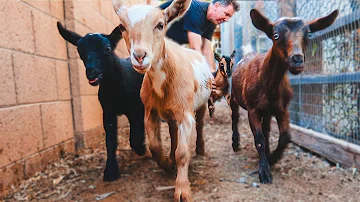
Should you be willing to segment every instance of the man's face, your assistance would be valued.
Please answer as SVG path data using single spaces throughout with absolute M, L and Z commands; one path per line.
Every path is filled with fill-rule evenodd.
M 220 24 L 224 22 L 226 22 L 231 18 L 234 13 L 234 9 L 232 4 L 230 4 L 226 6 L 221 5 L 219 2 L 217 2 L 213 5 L 214 7 L 214 11 L 212 16 L 209 16 L 209 20 L 213 22 L 215 24 Z

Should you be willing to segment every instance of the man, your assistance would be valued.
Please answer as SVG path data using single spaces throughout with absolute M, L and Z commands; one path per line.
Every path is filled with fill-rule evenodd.
M 239 4 L 234 0 L 212 0 L 212 3 L 199 1 L 197 0 L 192 0 L 190 7 L 184 17 L 178 21 L 173 23 L 167 32 L 167 37 L 175 41 L 180 44 L 189 44 L 190 48 L 200 52 L 204 55 L 210 67 L 211 73 L 216 71 L 213 52 L 212 51 L 211 43 L 211 39 L 217 25 L 227 21 L 231 18 L 235 11 L 239 11 Z M 159 6 L 159 8 L 164 9 L 170 5 L 172 1 L 169 1 Z

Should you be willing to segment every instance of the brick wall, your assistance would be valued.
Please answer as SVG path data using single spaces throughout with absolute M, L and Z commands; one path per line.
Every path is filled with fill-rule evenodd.
M 89 32 L 97 32 L 109 34 L 118 22 L 110 0 L 91 0 L 87 1 L 65 0 L 1 0 L 0 5 L 0 137 L 0 193 L 12 184 L 18 184 L 20 180 L 30 177 L 36 172 L 44 169 L 47 164 L 60 158 L 63 152 L 74 152 L 76 144 L 78 149 L 91 146 L 103 139 L 102 118 L 102 111 L 97 98 L 97 87 L 91 87 L 86 79 L 84 66 L 78 55 L 75 47 L 63 39 L 57 31 L 56 22 L 59 21 L 69 29 L 83 35 Z M 118 45 L 117 52 L 120 57 L 124 57 L 128 55 L 123 39 Z M 131 4 L 147 2 L 144 0 L 132 1 Z

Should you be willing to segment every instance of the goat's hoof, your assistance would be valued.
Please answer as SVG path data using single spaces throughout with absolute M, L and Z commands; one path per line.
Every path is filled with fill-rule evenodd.
M 103 181 L 108 181 L 106 182 L 114 181 L 120 178 L 120 172 L 119 168 L 117 164 L 117 163 L 116 161 L 115 165 L 108 166 L 108 164 L 106 167 L 104 171 L 104 174 Z
M 240 150 L 240 145 L 238 144 L 232 144 L 233 151 L 236 152 L 240 151 L 241 149 Z
M 196 150 L 196 154 L 199 155 L 204 156 L 205 155 L 205 151 L 204 147 L 198 147 L 197 145 Z
M 272 178 L 270 170 L 270 166 L 266 166 L 264 167 L 260 167 L 259 170 L 259 178 L 261 183 L 268 184 L 272 183 Z
M 131 143 L 134 141 L 130 141 L 130 146 L 135 153 L 140 156 L 141 156 L 145 155 L 146 151 L 146 145 L 142 143 L 138 144 L 140 143 Z
M 176 183 L 174 197 L 174 201 L 179 202 L 188 202 L 192 201 L 191 196 L 191 191 L 190 186 L 188 182 L 183 182 L 185 183 Z
M 176 164 L 170 159 L 172 158 L 166 157 L 164 161 L 163 159 L 163 161 L 158 163 L 158 166 L 162 169 L 167 172 L 171 172 L 175 170 Z
M 232 147 L 234 152 L 240 151 L 239 135 L 238 133 L 233 133 L 232 136 Z

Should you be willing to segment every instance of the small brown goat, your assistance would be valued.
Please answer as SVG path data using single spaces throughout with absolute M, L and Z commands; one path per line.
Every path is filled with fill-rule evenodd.
M 214 105 L 215 102 L 223 97 L 223 96 L 229 101 L 230 94 L 229 91 L 229 82 L 228 80 L 231 76 L 232 72 L 232 68 L 234 64 L 235 49 L 230 56 L 231 57 L 223 55 L 221 58 L 217 53 L 214 53 L 214 57 L 218 62 L 218 67 L 216 72 L 214 76 L 215 76 L 214 81 L 216 85 L 216 89 L 213 89 L 209 98 L 208 103 L 209 114 L 212 119 L 213 114 L 215 110 Z
M 272 179 L 269 166 L 274 164 L 281 159 L 283 152 L 290 140 L 289 127 L 289 114 L 287 109 L 292 96 L 292 92 L 287 75 L 287 70 L 296 75 L 302 72 L 304 64 L 304 54 L 308 40 L 308 36 L 309 32 L 315 32 L 326 28 L 334 22 L 338 14 L 338 10 L 334 11 L 326 17 L 319 18 L 306 23 L 300 18 L 281 18 L 274 23 L 271 22 L 258 11 L 253 9 L 250 13 L 253 25 L 258 29 L 266 33 L 273 42 L 272 48 L 266 54 L 247 54 L 237 65 L 232 77 L 232 89 L 230 101 L 230 105 L 232 110 L 233 150 L 238 152 L 239 148 L 239 135 L 237 126 L 239 119 L 239 105 L 248 111 L 248 116 L 249 122 L 255 141 L 255 146 L 260 157 L 259 166 L 259 178 L 262 183 L 271 183 Z M 276 117 L 280 134 L 277 147 L 270 156 L 269 139 L 270 123 L 272 115 Z
M 169 24 L 183 15 L 187 10 L 191 4 L 191 0 L 175 0 L 164 10 L 148 5 L 137 5 L 127 8 L 123 6 L 119 0 L 113 0 L 114 8 L 118 15 L 120 20 L 120 28 L 130 54 L 131 62 L 135 70 L 140 73 L 145 74 L 141 89 L 140 96 L 145 107 L 145 126 L 148 137 L 150 150 L 160 168 L 167 170 L 171 170 L 176 162 L 177 170 L 177 174 L 174 197 L 175 201 L 191 201 L 190 185 L 188 177 L 188 169 L 191 156 L 189 149 L 191 131 L 195 125 L 195 118 L 197 131 L 196 152 L 199 155 L 204 155 L 204 141 L 202 132 L 203 124 L 203 120 L 206 110 L 206 103 L 210 97 L 211 89 L 211 82 L 213 78 L 208 65 L 205 59 L 199 52 L 181 47 L 180 45 L 170 40 L 165 37 L 166 31 Z M 164 156 L 162 148 L 160 130 L 160 118 L 168 122 L 171 141 L 170 159 Z

